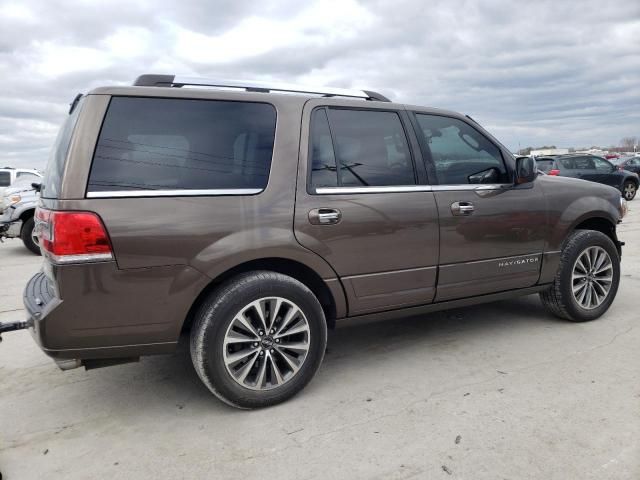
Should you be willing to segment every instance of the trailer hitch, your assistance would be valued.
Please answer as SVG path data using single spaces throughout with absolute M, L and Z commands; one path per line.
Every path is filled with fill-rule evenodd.
M 32 321 L 16 321 L 12 322 L 0 323 L 0 343 L 2 340 L 1 334 L 7 332 L 21 330 L 29 328 L 32 325 Z

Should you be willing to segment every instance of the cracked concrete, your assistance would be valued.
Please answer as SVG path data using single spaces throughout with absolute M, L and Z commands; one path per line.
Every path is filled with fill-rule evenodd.
M 636 285 L 640 277 L 640 199 L 631 203 L 631 214 L 620 227 L 620 237 L 628 243 L 624 250 L 621 288 L 607 316 L 591 323 L 575 324 L 554 319 L 545 312 L 536 296 L 385 322 L 346 325 L 329 335 L 329 350 L 320 373 L 304 392 L 284 405 L 260 411 L 235 411 L 218 402 L 197 379 L 184 344 L 175 355 L 142 359 L 140 363 L 89 371 L 61 372 L 40 352 L 26 332 L 6 334 L 0 350 L 0 468 L 5 480 L 114 478 L 151 479 L 247 478 L 362 479 L 633 479 L 640 478 L 640 336 Z M 0 244 L 0 322 L 22 316 L 22 287 L 41 262 L 26 251 L 18 240 Z

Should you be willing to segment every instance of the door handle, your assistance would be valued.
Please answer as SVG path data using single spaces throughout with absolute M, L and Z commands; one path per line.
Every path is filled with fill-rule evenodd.
M 451 211 L 454 216 L 467 216 L 472 214 L 475 210 L 473 203 L 464 201 L 459 202 L 454 202 L 451 206 Z
M 332 208 L 316 208 L 318 209 L 313 209 L 309 212 L 308 216 L 310 224 L 319 225 L 331 225 L 339 223 L 341 219 L 342 215 L 340 210 Z

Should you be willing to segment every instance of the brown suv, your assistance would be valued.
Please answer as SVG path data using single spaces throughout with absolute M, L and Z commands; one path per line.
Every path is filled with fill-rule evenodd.
M 568 178 L 538 177 L 532 158 L 517 159 L 471 118 L 452 112 L 392 103 L 375 92 L 226 83 L 161 75 L 142 75 L 132 87 L 101 87 L 76 100 L 58 137 L 45 176 L 36 222 L 45 266 L 27 285 L 23 299 L 30 318 L 26 323 L 41 348 L 63 368 L 104 366 L 134 360 L 143 355 L 173 353 L 182 331 L 190 327 L 192 359 L 200 378 L 217 397 L 236 407 L 259 407 L 281 402 L 302 389 L 319 369 L 325 350 L 328 329 L 347 318 L 410 315 L 540 292 L 542 300 L 556 316 L 575 321 L 592 320 L 603 314 L 615 298 L 620 276 L 620 246 L 615 230 L 627 207 L 615 188 Z M 193 85 L 214 88 L 178 88 Z

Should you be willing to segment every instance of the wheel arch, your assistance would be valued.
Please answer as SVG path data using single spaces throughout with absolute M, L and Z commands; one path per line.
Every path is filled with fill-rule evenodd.
M 341 299 L 335 297 L 342 294 L 344 299 L 344 290 L 337 280 L 333 281 L 338 284 L 332 289 L 323 278 L 310 267 L 296 260 L 276 257 L 269 257 L 246 261 L 226 270 L 218 275 L 207 284 L 196 298 L 189 310 L 183 324 L 183 330 L 189 328 L 193 322 L 194 316 L 200 304 L 218 287 L 231 278 L 246 272 L 264 270 L 280 273 L 291 277 L 299 281 L 309 288 L 318 299 L 323 309 L 327 323 L 328 328 L 334 328 L 336 319 L 343 315 Z M 336 288 L 340 289 L 336 293 Z
M 598 231 L 608 236 L 615 245 L 619 255 L 621 255 L 621 244 L 617 237 L 616 226 L 606 215 L 596 215 L 578 220 L 570 231 L 570 233 L 577 230 L 591 230 Z

